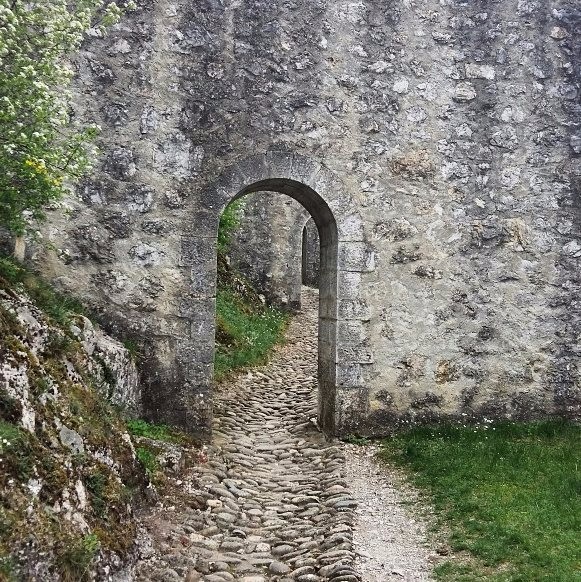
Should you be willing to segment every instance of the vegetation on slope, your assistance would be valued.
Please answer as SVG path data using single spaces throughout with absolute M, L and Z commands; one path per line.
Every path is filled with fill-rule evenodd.
M 216 379 L 221 380 L 231 372 L 264 363 L 275 345 L 283 340 L 289 315 L 265 304 L 251 285 L 240 275 L 229 268 L 223 259 L 219 259 L 217 300 L 215 373 Z
M 122 413 L 106 400 L 102 376 L 95 375 L 95 368 L 103 364 L 91 360 L 70 324 L 77 324 L 77 304 L 52 291 L 50 287 L 7 259 L 0 259 L 0 580 L 28 579 L 34 574 L 39 579 L 85 580 L 100 567 L 126 559 L 134 550 L 135 526 L 132 507 L 142 501 L 148 481 L 145 469 L 136 457 Z
M 239 224 L 241 207 L 241 202 L 235 202 L 226 208 L 221 218 L 218 236 L 218 285 L 217 294 L 215 376 L 219 381 L 233 371 L 264 363 L 267 359 L 275 344 L 282 341 L 288 320 L 288 315 L 266 304 L 264 300 L 243 276 L 230 267 L 227 258 L 227 253 L 233 233 Z
M 448 532 L 451 551 L 460 552 L 458 557 L 439 566 L 436 572 L 441 580 L 562 581 L 581 580 L 581 426 L 572 423 L 549 421 L 534 423 L 501 423 L 478 427 L 442 426 L 435 428 L 418 428 L 385 441 L 383 455 L 385 459 L 412 470 L 413 482 L 427 491 L 444 531 Z
M 50 285 L 10 258 L 0 256 L 0 279 L 4 280 L 4 288 L 19 286 L 40 310 L 49 318 L 51 322 L 59 326 L 67 326 L 73 317 L 85 313 L 84 308 L 80 302 L 75 299 L 56 292 Z

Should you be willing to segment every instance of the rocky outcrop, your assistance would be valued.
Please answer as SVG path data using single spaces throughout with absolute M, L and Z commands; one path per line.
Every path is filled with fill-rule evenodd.
M 19 286 L 12 285 L 0 277 L 0 579 L 53 580 L 85 580 L 95 576 L 103 581 L 135 552 L 136 528 L 133 509 L 148 485 L 146 474 L 137 457 L 119 406 L 135 414 L 139 409 L 138 375 L 135 364 L 123 345 L 106 335 L 83 316 L 68 315 L 56 302 L 44 313 Z

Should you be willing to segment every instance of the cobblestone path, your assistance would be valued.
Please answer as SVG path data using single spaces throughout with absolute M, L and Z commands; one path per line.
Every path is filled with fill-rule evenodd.
M 354 555 L 352 545 L 355 500 L 349 492 L 344 474 L 345 462 L 341 446 L 326 441 L 312 420 L 316 416 L 317 314 L 315 292 L 304 296 L 305 308 L 291 323 L 286 344 L 278 349 L 269 365 L 241 376 L 216 394 L 214 441 L 209 451 L 209 459 L 176 482 L 182 494 L 165 501 L 165 507 L 155 512 L 145 523 L 154 544 L 148 558 L 142 561 L 135 574 L 137 580 L 178 580 L 216 582 L 234 580 L 257 582 L 269 580 L 307 582 L 326 580 L 337 582 L 354 582 L 361 579 L 353 570 Z

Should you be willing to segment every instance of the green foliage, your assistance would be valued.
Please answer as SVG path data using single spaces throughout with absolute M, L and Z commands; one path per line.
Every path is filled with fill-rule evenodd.
M 131 419 L 127 421 L 128 432 L 135 436 L 140 436 L 156 440 L 173 443 L 178 443 L 183 441 L 184 435 L 166 425 L 150 423 L 142 419 Z
M 467 563 L 449 562 L 438 567 L 437 573 L 441 580 L 470 580 L 527 581 L 548 580 L 562 582 L 581 579 L 581 545 L 578 538 L 581 527 L 581 426 L 566 422 L 539 422 L 535 423 L 503 423 L 474 427 L 448 425 L 435 428 L 419 428 L 385 441 L 383 454 L 386 459 L 411 469 L 415 483 L 429 492 L 434 506 L 450 534 L 452 550 L 469 552 L 474 558 Z
M 67 297 L 55 291 L 51 286 L 22 266 L 7 257 L 0 257 L 0 287 L 2 287 L 2 279 L 13 285 L 20 285 L 42 311 L 59 326 L 67 328 L 73 314 L 84 314 L 84 309 L 80 302 L 73 298 Z
M 106 517 L 106 487 L 108 483 L 108 476 L 97 468 L 84 478 L 85 485 L 90 494 L 90 499 L 91 505 L 97 516 L 102 517 Z
M 133 361 L 138 361 L 141 355 L 139 348 L 139 344 L 135 340 L 129 339 L 124 339 L 122 342 L 125 348 L 128 352 L 130 357 Z
M 115 373 L 111 367 L 101 358 L 94 358 L 98 360 L 100 365 L 103 372 L 103 377 L 104 381 L 112 387 L 115 387 L 117 383 L 117 377 Z
M 9 475 L 15 475 L 21 480 L 26 480 L 32 477 L 34 469 L 32 457 L 32 452 L 27 432 L 14 424 L 0 420 L 0 456 L 3 460 L 2 469 L 2 473 L 0 473 L 0 485 L 3 484 L 4 478 L 8 478 Z
M 12 582 L 17 580 L 17 579 L 14 573 L 14 559 L 10 556 L 6 556 L 0 555 L 0 580 L 7 582 Z
M 0 168 L 0 224 L 17 233 L 23 233 L 31 220 L 42 219 L 47 205 L 61 197 L 65 182 L 78 177 L 87 167 L 91 152 L 90 142 L 98 130 L 97 126 L 81 127 L 72 120 L 70 113 L 72 99 L 68 88 L 74 73 L 67 60 L 79 47 L 87 31 L 97 25 L 103 33 L 105 27 L 117 21 L 123 12 L 117 3 L 106 0 L 77 0 L 72 3 L 65 0 L 0 0 Z M 134 7 L 133 3 L 126 2 L 126 7 Z
M 136 447 L 136 454 L 138 459 L 146 471 L 150 478 L 155 476 L 155 473 L 159 470 L 159 465 L 156 454 L 150 449 L 144 446 Z
M 73 338 L 59 330 L 51 330 L 48 335 L 46 350 L 54 356 L 65 356 L 71 353 L 75 347 L 75 342 Z
M 217 379 L 221 379 L 233 370 L 244 368 L 265 362 L 274 345 L 282 340 L 288 320 L 288 315 L 276 309 L 246 300 L 230 288 L 223 288 L 218 290 L 217 299 L 217 307 L 216 332 L 217 346 L 215 358 L 215 375 Z
M 0 421 L 0 446 L 11 446 L 13 447 L 26 441 L 25 434 L 22 429 L 15 425 L 9 422 Z
M 229 204 L 223 212 L 221 216 L 219 224 L 217 244 L 219 253 L 226 253 L 230 244 L 232 236 L 236 229 L 239 225 L 242 211 L 244 206 L 244 201 L 240 199 Z
M 94 534 L 87 534 L 81 539 L 73 543 L 71 547 L 65 548 L 60 554 L 58 560 L 58 565 L 63 582 L 78 582 L 91 579 L 90 574 L 90 568 L 94 561 L 100 549 L 100 542 L 98 537 Z
M 221 380 L 233 371 L 264 363 L 276 343 L 282 341 L 288 321 L 288 315 L 264 304 L 257 292 L 247 280 L 229 266 L 226 256 L 233 234 L 240 223 L 245 202 L 241 199 L 233 202 L 226 208 L 221 216 L 218 233 L 218 285 L 216 307 L 216 348 L 214 366 L 216 379 Z
M 17 422 L 21 416 L 21 410 L 22 408 L 20 402 L 16 399 L 12 397 L 4 390 L 0 388 L 0 421 L 5 421 L 11 424 Z M 0 427 L 2 426 L 0 422 Z

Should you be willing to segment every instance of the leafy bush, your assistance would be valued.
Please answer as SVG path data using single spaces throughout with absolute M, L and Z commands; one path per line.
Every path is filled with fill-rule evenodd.
M 66 59 L 78 49 L 87 31 L 96 25 L 101 32 L 119 19 L 122 10 L 116 2 L 105 0 L 77 0 L 71 3 L 64 0 L 0 0 L 0 168 L 0 224 L 19 235 L 25 231 L 30 220 L 42 219 L 47 205 L 61 197 L 65 183 L 81 175 L 87 167 L 91 152 L 90 141 L 98 130 L 97 126 L 82 127 L 72 121 L 70 114 L 71 96 L 68 90 L 74 72 Z M 125 7 L 134 7 L 133 2 L 126 2 Z

